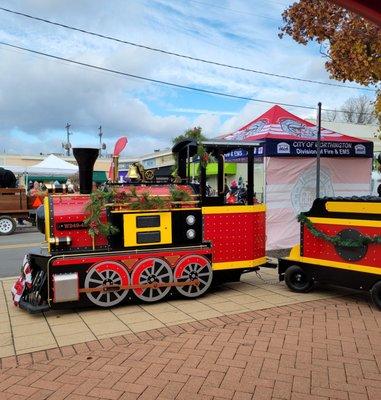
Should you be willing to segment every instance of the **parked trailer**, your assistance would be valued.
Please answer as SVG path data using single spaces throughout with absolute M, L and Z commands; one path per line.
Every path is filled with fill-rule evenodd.
M 18 218 L 29 219 L 30 215 L 29 214 L 27 197 L 24 189 L 10 188 L 0 188 L 0 235 L 9 235 L 15 232 L 16 228 L 16 219 Z

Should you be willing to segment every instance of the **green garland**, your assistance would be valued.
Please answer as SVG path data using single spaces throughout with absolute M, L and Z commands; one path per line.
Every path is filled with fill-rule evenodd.
M 87 216 L 83 223 L 88 229 L 88 233 L 92 238 L 94 248 L 94 240 L 97 235 L 108 236 L 115 234 L 119 231 L 115 226 L 108 222 L 101 222 L 101 214 L 106 205 L 112 203 L 127 203 L 130 210 L 151 210 L 171 208 L 171 202 L 190 201 L 192 198 L 188 192 L 175 186 L 170 187 L 170 199 L 166 200 L 158 196 L 153 196 L 147 191 L 138 194 L 134 186 L 130 188 L 130 192 L 117 192 L 114 190 L 107 191 L 97 190 L 90 194 L 90 200 L 85 209 Z
M 304 213 L 300 213 L 297 218 L 299 222 L 303 224 L 315 237 L 320 238 L 334 245 L 334 246 L 355 248 L 370 244 L 381 244 L 381 236 L 370 236 L 362 234 L 358 239 L 345 239 L 341 238 L 338 234 L 331 236 L 317 229 L 310 220 Z
M 84 225 L 88 227 L 88 233 L 92 238 L 94 248 L 94 240 L 97 235 L 108 236 L 114 234 L 118 232 L 118 228 L 108 222 L 105 223 L 101 221 L 101 214 L 102 210 L 107 203 L 114 197 L 115 193 L 111 191 L 107 192 L 99 190 L 96 190 L 90 194 L 90 202 L 86 205 L 85 210 L 88 216 L 84 221 Z
M 170 193 L 172 201 L 176 202 L 179 201 L 184 201 L 184 202 L 192 200 L 192 198 L 190 194 L 186 191 L 175 186 L 172 186 L 170 189 Z
M 142 192 L 139 196 L 137 195 L 135 200 L 131 201 L 129 205 L 130 209 L 137 210 L 142 209 L 140 210 L 161 209 L 166 208 L 166 202 L 161 198 L 157 196 L 151 196 L 149 192 Z

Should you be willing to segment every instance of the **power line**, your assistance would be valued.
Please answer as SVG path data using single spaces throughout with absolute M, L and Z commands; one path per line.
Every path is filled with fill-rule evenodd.
M 279 19 L 274 18 L 269 16 L 262 15 L 244 11 L 233 9 L 226 7 L 218 5 L 203 2 L 195 0 L 187 0 L 190 2 L 195 3 L 200 5 L 204 5 L 209 7 L 214 8 L 225 10 L 232 12 L 238 13 L 239 14 L 252 16 L 261 18 L 266 19 L 273 20 L 279 22 Z
M 168 55 L 199 62 L 226 68 L 268 76 L 302 82 L 343 88 L 375 92 L 374 89 L 351 86 L 352 85 L 342 85 L 334 83 L 313 80 L 294 77 L 262 71 L 252 69 L 214 61 L 190 56 L 153 47 L 117 38 L 110 36 L 97 33 L 83 29 L 56 22 L 46 19 L 19 12 L 2 7 L 0 7 L 0 10 L 13 14 L 25 17 L 31 19 L 68 29 L 101 38 L 136 47 L 151 51 L 153 51 Z
M 97 70 L 103 71 L 119 75 L 137 79 L 149 82 L 192 91 L 224 97 L 255 102 L 274 105 L 281 105 L 281 106 L 298 108 L 316 110 L 316 107 L 285 103 L 280 102 L 276 102 L 248 97 L 235 95 L 216 91 L 193 87 L 160 80 L 120 71 L 70 59 L 46 53 L 31 49 L 0 41 L 0 45 L 1 45 L 39 55 L 53 59 L 66 62 L 77 65 L 83 66 Z M 346 113 L 352 113 L 352 111 L 323 109 L 323 111 L 332 111 Z M 359 114 L 358 112 L 353 114 Z

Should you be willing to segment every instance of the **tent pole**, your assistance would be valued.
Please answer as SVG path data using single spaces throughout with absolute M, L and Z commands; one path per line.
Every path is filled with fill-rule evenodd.
M 262 203 L 266 203 L 267 198 L 267 194 L 266 192 L 267 188 L 266 183 L 267 179 L 266 178 L 267 170 L 266 165 L 268 157 L 264 156 L 263 159 L 263 188 L 262 199 Z
M 320 160 L 321 140 L 321 108 L 322 104 L 320 101 L 318 104 L 317 125 L 318 129 L 317 134 L 317 146 L 316 167 L 316 198 L 320 198 Z

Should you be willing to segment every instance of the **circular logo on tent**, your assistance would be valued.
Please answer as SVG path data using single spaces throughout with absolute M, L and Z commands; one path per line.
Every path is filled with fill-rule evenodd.
M 311 167 L 299 176 L 298 179 L 291 192 L 291 203 L 296 214 L 307 211 L 311 208 L 312 204 L 316 197 L 316 167 Z M 320 197 L 328 196 L 329 197 L 334 196 L 334 191 L 329 169 L 322 168 L 320 172 Z
M 261 132 L 261 131 L 268 123 L 267 119 L 261 119 L 250 125 L 244 129 L 238 131 L 226 137 L 227 140 L 245 140 L 245 139 Z
M 281 129 L 285 132 L 303 138 L 313 138 L 317 137 L 317 128 L 315 127 L 309 127 L 302 123 L 298 121 L 287 118 L 288 119 L 280 119 L 279 124 L 280 122 Z

